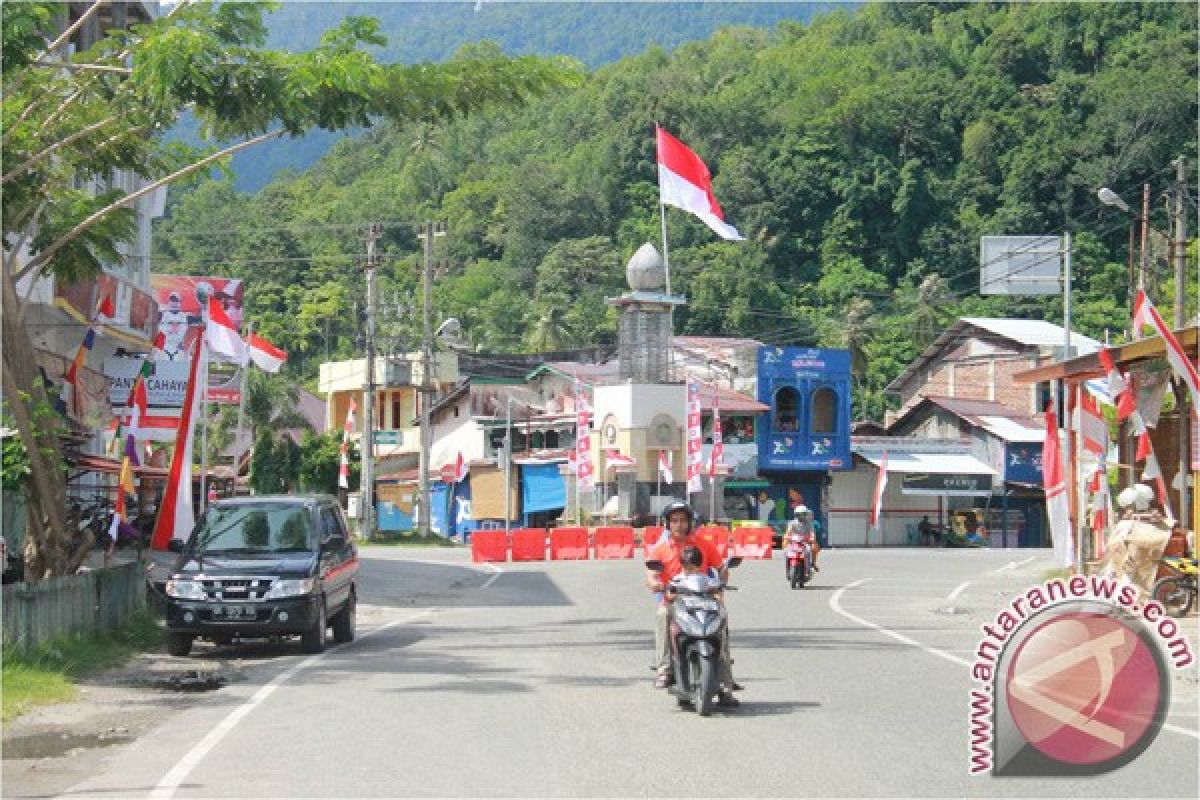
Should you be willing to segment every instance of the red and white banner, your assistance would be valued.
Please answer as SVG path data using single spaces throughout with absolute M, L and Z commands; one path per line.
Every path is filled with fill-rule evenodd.
M 349 489 L 349 446 L 350 438 L 355 428 L 356 402 L 352 397 L 343 428 L 343 438 L 340 449 L 338 484 L 341 489 Z
M 724 221 L 724 214 L 712 192 L 712 178 L 707 166 L 691 149 L 661 128 L 656 128 L 657 159 L 660 190 L 660 203 L 682 209 L 696 216 L 721 237 L 727 240 L 744 240 L 743 236 L 735 228 Z
M 1135 338 L 1140 338 L 1143 327 L 1152 327 L 1157 335 L 1163 338 L 1167 360 L 1175 371 L 1180 376 L 1191 395 L 1193 408 L 1200 408 L 1200 372 L 1159 312 L 1149 300 L 1144 290 L 1139 290 L 1136 298 L 1133 319 L 1133 333 Z
M 236 327 L 225 311 L 221 302 L 214 296 L 208 296 L 208 323 L 206 331 L 207 344 L 213 354 L 233 363 L 244 366 L 247 362 L 247 353 L 246 346 Z
M 882 513 L 883 499 L 888 479 L 888 458 L 886 450 L 882 456 L 878 469 L 878 473 L 873 493 L 872 504 L 872 508 L 870 520 L 870 527 L 874 528 L 878 528 L 880 519 Z
M 707 474 L 711 477 L 717 475 L 719 468 L 723 462 L 724 447 L 719 406 L 719 396 L 715 395 L 713 413 L 713 442 L 710 453 L 710 461 Z
M 1091 393 L 1086 391 L 1079 391 L 1078 418 L 1078 431 L 1081 437 L 1081 445 L 1083 449 L 1101 457 L 1106 455 L 1108 448 L 1108 426 L 1097 401 Z
M 1074 566 L 1074 542 L 1070 528 L 1069 505 L 1058 427 L 1057 416 L 1049 407 L 1046 412 L 1047 429 L 1043 447 L 1043 479 L 1046 505 L 1056 565 L 1063 567 Z
M 154 550 L 165 550 L 172 539 L 184 539 L 189 536 L 195 523 L 192 500 L 192 466 L 197 412 L 202 402 L 206 372 L 202 367 L 207 358 L 203 335 L 195 341 L 187 389 L 179 424 L 179 433 L 172 457 L 167 485 L 155 524 L 151 545 Z
M 578 491 L 591 491 L 595 484 L 595 475 L 591 455 L 592 406 L 586 390 L 581 381 L 575 380 L 574 393 L 576 412 L 576 434 L 575 467 Z
M 1135 401 L 1134 394 L 1126 378 L 1116 366 L 1109 349 L 1103 347 L 1098 353 L 1099 360 L 1106 374 L 1109 394 L 1116 406 L 1118 419 L 1122 421 L 1128 418 L 1133 412 L 1135 408 Z
M 697 493 L 702 491 L 703 454 L 702 415 L 698 381 L 689 377 L 686 386 L 686 413 L 687 423 L 686 432 L 687 454 L 687 493 Z
M 1094 537 L 1094 550 L 1097 558 L 1104 558 L 1106 554 L 1106 543 L 1111 504 L 1106 465 L 1102 459 L 1098 464 L 1088 485 L 1088 489 L 1092 496 L 1090 508 L 1092 513 L 1091 522 L 1091 527 Z
M 458 451 L 451 475 L 452 479 L 451 483 L 460 483 L 468 477 L 468 467 L 464 459 L 461 451 Z
M 287 360 L 287 353 L 256 334 L 251 333 L 246 340 L 246 348 L 249 359 L 260 368 L 269 373 L 277 373 Z

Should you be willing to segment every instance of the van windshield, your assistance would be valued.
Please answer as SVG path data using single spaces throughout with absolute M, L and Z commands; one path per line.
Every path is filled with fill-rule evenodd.
M 316 548 L 316 534 L 311 523 L 311 514 L 308 509 L 292 504 L 265 503 L 232 506 L 228 508 L 213 507 L 206 512 L 195 531 L 193 550 L 204 555 L 268 553 L 310 551 Z

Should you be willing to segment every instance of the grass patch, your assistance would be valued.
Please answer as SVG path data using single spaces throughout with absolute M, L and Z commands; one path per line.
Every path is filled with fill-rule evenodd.
M 436 535 L 424 536 L 413 534 L 378 534 L 370 539 L 358 541 L 360 545 L 373 546 L 441 547 L 460 547 L 461 543 L 443 536 Z
M 148 612 L 142 611 L 117 630 L 101 634 L 68 637 L 45 644 L 28 651 L 5 649 L 0 674 L 0 688 L 2 692 L 1 716 L 7 721 L 36 706 L 68 701 L 76 696 L 75 681 L 103 670 L 123 663 L 136 653 L 155 648 L 162 643 L 162 631 L 156 619 Z

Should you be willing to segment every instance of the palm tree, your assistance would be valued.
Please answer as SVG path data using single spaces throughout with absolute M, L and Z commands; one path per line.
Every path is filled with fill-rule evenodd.
M 954 299 L 944 278 L 937 274 L 930 274 L 924 278 L 914 292 L 915 309 L 912 316 L 915 339 L 920 346 L 928 345 L 937 335 L 940 328 L 943 311 Z
M 565 321 L 563 309 L 558 305 L 550 305 L 545 308 L 536 323 L 533 332 L 533 345 L 541 351 L 552 351 L 564 349 L 571 337 L 571 332 Z

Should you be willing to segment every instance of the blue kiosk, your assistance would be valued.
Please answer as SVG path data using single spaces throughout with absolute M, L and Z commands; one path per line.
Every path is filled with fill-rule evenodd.
M 790 519 L 794 508 L 802 503 L 812 510 L 820 524 L 819 537 L 823 546 L 827 543 L 827 510 L 823 502 L 832 471 L 852 469 L 851 438 L 851 361 L 849 350 L 767 346 L 759 349 L 757 399 L 771 408 L 758 420 L 757 437 L 759 474 L 768 484 L 757 496 L 759 517 L 778 529 Z

